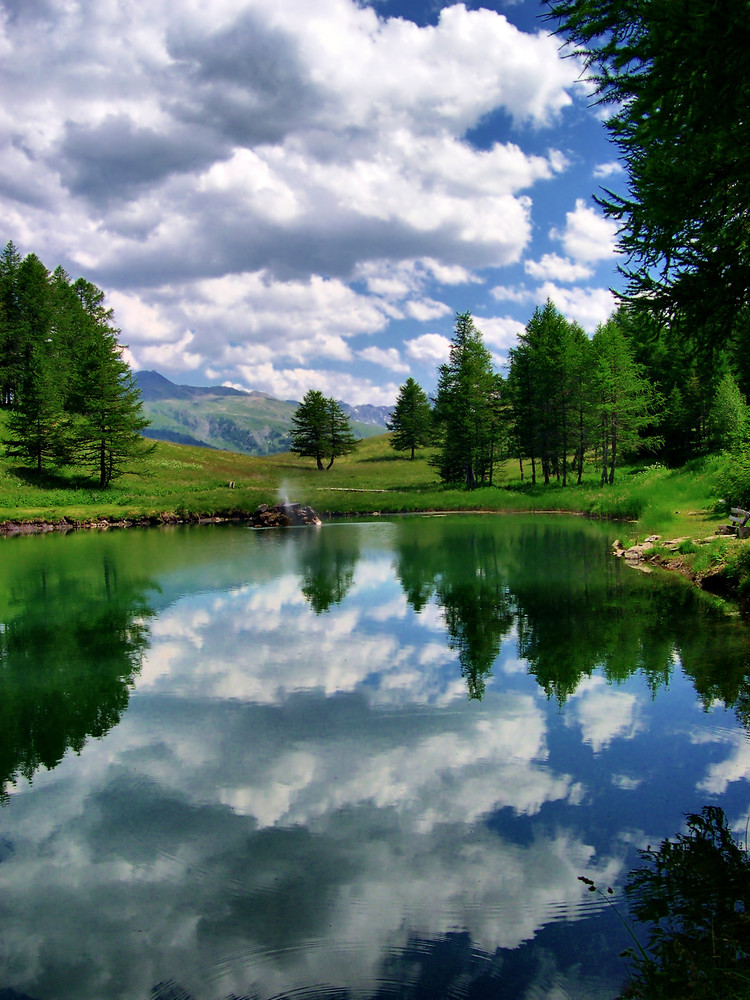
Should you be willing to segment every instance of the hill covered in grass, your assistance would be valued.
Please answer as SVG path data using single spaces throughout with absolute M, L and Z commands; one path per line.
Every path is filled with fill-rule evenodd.
M 174 384 L 156 371 L 140 371 L 135 373 L 135 381 L 141 393 L 144 414 L 150 423 L 145 435 L 153 439 L 259 456 L 284 452 L 289 450 L 291 419 L 299 403 L 292 400 L 280 400 L 260 391 L 244 391 L 224 386 L 200 387 Z M 354 407 L 343 404 L 344 411 L 352 421 L 352 429 L 357 437 L 364 438 L 383 433 L 388 407 Z

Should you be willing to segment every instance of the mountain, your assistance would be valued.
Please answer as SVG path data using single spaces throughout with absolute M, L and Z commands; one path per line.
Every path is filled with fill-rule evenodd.
M 144 433 L 150 438 L 256 455 L 262 455 L 287 451 L 290 445 L 291 417 L 299 404 L 294 400 L 280 400 L 260 391 L 245 391 L 223 386 L 201 387 L 175 384 L 156 371 L 136 371 L 134 377 L 142 398 L 144 414 L 151 423 Z M 363 406 L 355 407 L 342 403 L 342 409 L 350 417 L 355 434 L 361 438 L 385 432 L 385 421 L 390 412 L 388 407 Z

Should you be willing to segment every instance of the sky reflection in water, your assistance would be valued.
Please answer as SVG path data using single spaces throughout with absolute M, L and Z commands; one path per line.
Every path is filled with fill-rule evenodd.
M 452 516 L 274 532 L 211 528 L 12 540 L 3 543 L 0 649 L 0 755 L 8 796 L 0 812 L 0 985 L 32 998 L 267 998 L 297 990 L 312 996 L 340 988 L 361 997 L 613 997 L 625 973 L 618 953 L 629 944 L 616 920 L 577 880 L 581 873 L 620 891 L 639 848 L 677 832 L 685 812 L 718 802 L 743 830 L 748 815 L 750 758 L 744 725 L 748 658 L 745 631 L 677 581 L 644 578 L 609 557 L 610 528 L 575 520 Z

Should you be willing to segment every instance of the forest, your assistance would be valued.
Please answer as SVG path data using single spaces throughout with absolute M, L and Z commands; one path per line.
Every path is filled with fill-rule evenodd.
M 598 468 L 602 486 L 614 484 L 617 465 L 646 456 L 673 466 L 714 451 L 729 453 L 722 476 L 737 478 L 750 426 L 745 395 L 748 389 L 746 330 L 740 329 L 720 347 L 715 344 L 699 345 L 676 332 L 675 325 L 659 324 L 650 312 L 625 303 L 590 338 L 578 324 L 567 320 L 550 300 L 537 308 L 510 353 L 506 374 L 499 373 L 470 312 L 457 316 L 449 361 L 438 369 L 437 391 L 432 401 L 412 378 L 402 385 L 391 422 L 393 448 L 406 452 L 431 443 L 437 449 L 433 461 L 443 481 L 474 486 L 492 485 L 495 466 L 511 457 L 518 461 L 521 481 L 561 484 L 580 483 L 587 462 Z M 739 485 L 728 481 L 727 486 L 736 495 Z
M 124 472 L 131 460 L 144 456 L 151 448 L 141 436 L 147 422 L 141 412 L 140 397 L 127 362 L 123 358 L 112 311 L 104 305 L 104 292 L 82 277 L 72 282 L 61 266 L 51 273 L 33 252 L 22 258 L 11 240 L 0 253 L 0 407 L 8 411 L 6 451 L 40 473 L 50 468 L 73 465 L 85 468 L 102 489 Z

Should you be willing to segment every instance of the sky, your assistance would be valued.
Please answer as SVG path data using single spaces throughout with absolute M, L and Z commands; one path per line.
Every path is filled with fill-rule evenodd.
M 133 369 L 154 369 L 177 383 L 232 386 L 298 401 L 311 387 L 352 404 L 391 405 L 409 375 L 432 393 L 460 312 L 470 311 L 499 369 L 537 306 L 548 300 L 591 333 L 613 312 L 618 283 L 615 223 L 604 219 L 593 198 L 605 186 L 622 191 L 625 178 L 576 60 L 565 55 L 539 0 L 445 3 L 433 0 L 183 0 L 0 0 L 0 216 L 5 222 L 0 239 L 103 288 Z

